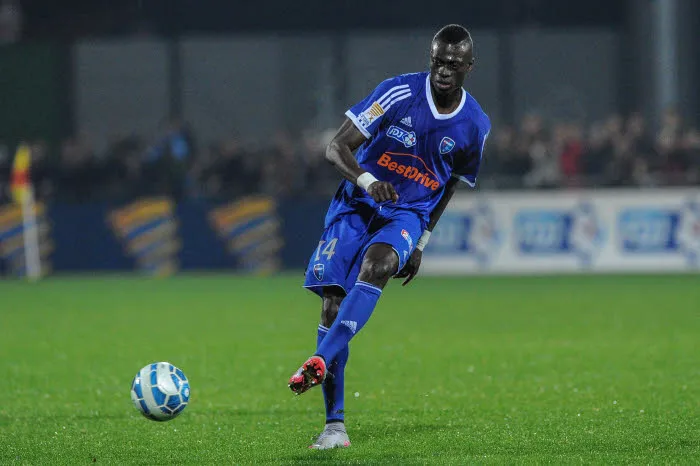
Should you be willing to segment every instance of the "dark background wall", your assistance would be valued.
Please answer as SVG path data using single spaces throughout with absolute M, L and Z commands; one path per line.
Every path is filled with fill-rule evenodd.
M 134 132 L 152 133 L 173 114 L 196 122 L 205 141 L 236 130 L 239 136 L 260 139 L 271 128 L 299 130 L 324 124 L 335 125 L 343 110 L 388 75 L 425 69 L 429 38 L 440 25 L 458 21 L 474 31 L 478 64 L 466 87 L 477 96 L 497 124 L 517 121 L 525 112 L 536 111 L 550 118 L 594 119 L 614 111 L 624 113 L 640 110 L 652 121 L 661 115 L 659 77 L 664 75 L 664 53 L 659 51 L 658 7 L 662 1 L 675 3 L 678 12 L 671 42 L 677 46 L 677 97 L 673 103 L 690 122 L 700 119 L 700 93 L 696 84 L 700 78 L 700 5 L 692 0 L 596 0 L 563 2 L 556 0 L 496 0 L 489 2 L 450 2 L 434 4 L 414 0 L 371 2 L 286 1 L 272 0 L 267 2 L 171 0 L 69 0 L 21 0 L 24 20 L 23 45 L 1 48 L 3 106 L 0 117 L 4 140 L 40 136 L 49 139 L 84 130 L 98 137 Z M 30 112 L 41 116 L 30 121 L 23 117 Z
M 88 35 L 120 34 L 148 30 L 166 34 L 192 32 L 315 31 L 332 31 L 352 29 L 376 29 L 384 31 L 398 29 L 423 27 L 432 29 L 445 23 L 456 22 L 478 28 L 533 25 L 548 27 L 617 27 L 623 24 L 627 6 L 623 0 L 588 0 L 584 2 L 563 2 L 559 0 L 496 0 L 485 2 L 459 2 L 455 1 L 436 3 L 413 0 L 385 0 L 380 2 L 309 0 L 302 2 L 290 2 L 283 0 L 270 0 L 265 2 L 194 0 L 129 0 L 116 2 L 112 0 L 26 0 L 27 32 L 36 37 L 72 37 Z

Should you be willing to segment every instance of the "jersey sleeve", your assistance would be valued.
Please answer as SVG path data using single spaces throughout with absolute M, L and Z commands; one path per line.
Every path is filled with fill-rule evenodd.
M 383 120 L 391 117 L 392 113 L 390 112 L 395 106 L 400 101 L 410 97 L 412 92 L 408 84 L 403 83 L 397 78 L 391 78 L 380 83 L 372 93 L 363 100 L 350 108 L 345 114 L 368 140 L 376 136 Z
M 484 115 L 484 120 L 477 125 L 475 135 L 472 144 L 467 147 L 466 150 L 458 154 L 455 159 L 452 172 L 452 176 L 459 179 L 467 184 L 471 187 L 475 187 L 478 174 L 485 146 L 491 128 L 489 120 Z

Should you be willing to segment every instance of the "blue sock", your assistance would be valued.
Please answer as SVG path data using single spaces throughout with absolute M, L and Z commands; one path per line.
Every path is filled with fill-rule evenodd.
M 358 281 L 341 303 L 338 315 L 326 335 L 318 346 L 316 354 L 322 356 L 328 365 L 334 359 L 349 342 L 363 327 L 369 319 L 383 290 L 373 285 L 362 281 Z
M 325 381 L 322 386 L 323 393 L 326 410 L 326 422 L 344 422 L 344 372 L 349 355 L 349 347 L 347 344 L 329 365 L 327 370 L 334 376 Z M 317 346 L 318 348 L 329 330 L 325 326 L 319 325 L 318 329 Z
M 324 397 L 326 401 L 326 422 L 344 422 L 344 375 L 345 369 L 349 355 L 349 346 L 346 344 L 336 356 L 333 361 L 329 369 L 334 377 L 324 382 L 323 387 Z

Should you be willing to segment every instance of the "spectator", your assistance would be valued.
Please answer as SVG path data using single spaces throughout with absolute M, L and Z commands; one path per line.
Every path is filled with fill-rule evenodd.
M 586 178 L 587 185 L 596 185 L 601 184 L 606 165 L 613 159 L 613 148 L 605 126 L 601 123 L 592 125 L 589 131 L 588 140 L 581 158 L 581 169 Z
M 137 136 L 128 136 L 117 140 L 110 145 L 100 167 L 101 174 L 100 178 L 104 198 L 111 199 L 126 200 L 137 197 L 144 191 L 144 181 L 142 176 L 141 155 L 144 149 L 142 141 Z
M 156 141 L 147 151 L 144 166 L 144 175 L 149 181 L 150 194 L 164 194 L 178 199 L 183 198 L 186 172 L 194 151 L 194 142 L 190 132 L 185 124 L 177 119 L 169 122 L 163 136 Z
M 42 140 L 38 140 L 30 143 L 31 158 L 30 171 L 30 178 L 33 185 L 35 197 L 39 200 L 44 201 L 51 198 L 53 194 L 55 181 L 54 176 L 56 169 L 48 156 L 48 146 L 46 142 Z
M 54 198 L 74 202 L 93 200 L 124 200 L 146 195 L 167 195 L 176 199 L 204 197 L 231 199 L 254 193 L 262 193 L 279 197 L 327 197 L 337 189 L 340 176 L 324 158 L 325 149 L 335 131 L 307 131 L 298 137 L 283 131 L 276 133 L 269 145 L 247 145 L 237 138 L 231 137 L 212 144 L 204 151 L 197 151 L 195 141 L 187 126 L 178 121 L 172 121 L 150 147 L 132 135 L 111 143 L 104 155 L 98 157 L 82 137 L 67 139 L 61 147 L 58 163 L 53 162 L 46 143 L 39 141 L 32 145 L 33 156 L 32 175 L 38 196 L 47 200 Z M 484 188 L 526 188 L 541 189 L 563 187 L 573 188 L 591 186 L 645 186 L 700 184 L 700 130 L 684 129 L 683 122 L 677 112 L 670 110 L 664 114 L 659 132 L 653 134 L 641 113 L 633 113 L 626 120 L 615 114 L 586 128 L 579 123 L 560 121 L 548 126 L 539 115 L 527 114 L 518 128 L 495 125 L 483 162 L 480 186 Z M 0 195 L 4 197 L 13 154 L 0 148 Z
M 580 187 L 582 182 L 581 178 L 582 172 L 581 168 L 582 162 L 583 150 L 582 129 L 578 124 L 562 125 L 559 147 L 559 162 L 563 184 L 568 187 Z
M 61 148 L 60 165 L 57 184 L 60 190 L 59 197 L 64 200 L 71 202 L 88 202 L 92 199 L 97 173 L 99 172 L 94 153 L 85 139 L 81 137 L 76 137 L 68 139 L 64 142 Z
M 685 184 L 696 185 L 700 183 L 700 129 L 694 128 L 687 131 L 682 141 L 683 148 L 686 152 L 686 156 L 689 162 Z

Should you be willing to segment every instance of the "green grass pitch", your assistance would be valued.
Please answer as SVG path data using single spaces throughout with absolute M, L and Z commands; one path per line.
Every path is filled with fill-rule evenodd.
M 0 464 L 263 464 L 302 464 L 629 463 L 700 463 L 700 275 L 418 278 L 408 288 L 390 285 L 368 325 L 353 342 L 347 374 L 347 427 L 353 443 L 351 449 L 320 452 L 306 449 L 313 435 L 321 430 L 324 418 L 320 388 L 295 398 L 286 386 L 288 377 L 314 349 L 320 301 L 301 287 L 301 273 L 271 278 L 228 276 L 181 277 L 167 280 L 139 278 L 53 278 L 40 283 L 0 282 Z M 142 417 L 131 404 L 129 390 L 132 377 L 145 363 L 166 360 L 182 368 L 192 384 L 191 404 L 178 419 L 158 424 Z

